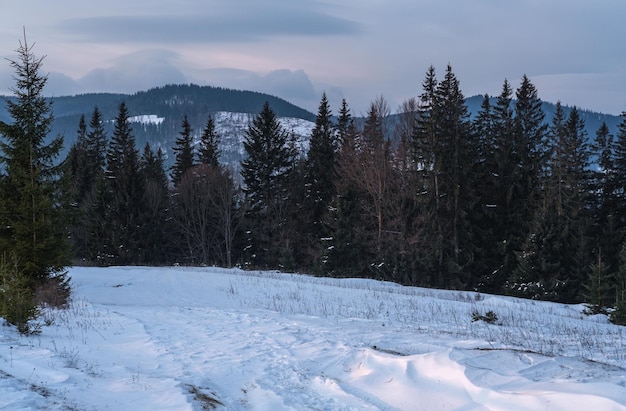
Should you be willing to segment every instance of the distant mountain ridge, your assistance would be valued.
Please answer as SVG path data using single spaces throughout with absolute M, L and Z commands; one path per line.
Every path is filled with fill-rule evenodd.
M 65 141 L 64 156 L 75 140 L 80 116 L 84 114 L 88 124 L 93 108 L 98 107 L 105 122 L 105 129 L 110 138 L 113 131 L 113 120 L 117 117 L 119 105 L 122 101 L 126 103 L 133 126 L 137 147 L 140 151 L 147 142 L 154 148 L 160 147 L 167 153 L 172 148 L 180 130 L 183 115 L 187 115 L 195 136 L 199 136 L 206 125 L 209 115 L 214 116 L 221 112 L 219 119 L 215 118 L 217 131 L 223 135 L 223 161 L 227 163 L 239 161 L 242 155 L 240 148 L 236 146 L 243 137 L 244 132 L 252 118 L 261 111 L 263 104 L 267 101 L 276 115 L 294 128 L 294 133 L 308 131 L 316 115 L 281 98 L 263 93 L 189 84 L 183 85 L 168 85 L 133 94 L 111 93 L 94 93 L 71 96 L 51 97 L 54 116 L 52 135 L 63 134 Z M 12 121 L 4 105 L 0 105 L 0 120 L 7 122 Z M 234 141 L 234 130 L 240 135 L 238 141 Z M 225 113 L 234 113 L 229 121 Z M 292 132 L 288 125 L 285 130 Z M 308 148 L 308 139 L 304 144 Z M 302 136 L 298 136 L 298 140 L 302 140 Z M 172 159 L 168 159 L 168 166 Z
M 255 115 L 259 113 L 263 105 L 267 101 L 281 121 L 286 130 L 296 135 L 298 145 L 304 154 L 308 148 L 308 142 L 315 118 L 314 114 L 281 98 L 263 93 L 189 84 L 158 87 L 133 94 L 111 93 L 94 93 L 71 96 L 51 97 L 55 119 L 51 135 L 62 134 L 65 138 L 65 154 L 75 140 L 80 116 L 85 115 L 87 123 L 95 106 L 99 107 L 109 137 L 113 130 L 113 120 L 117 116 L 119 104 L 124 101 L 128 108 L 138 149 L 142 150 L 147 142 L 154 148 L 160 147 L 169 154 L 179 133 L 183 115 L 187 115 L 196 136 L 200 136 L 210 114 L 214 118 L 217 132 L 222 136 L 222 162 L 231 164 L 239 162 L 244 157 L 242 142 L 247 127 Z M 615 134 L 622 117 L 584 110 L 579 110 L 585 123 L 588 139 L 592 140 L 602 122 L 606 122 L 611 132 Z M 466 98 L 466 103 L 472 118 L 479 112 L 483 98 L 482 94 Z M 546 121 L 549 125 L 556 105 L 545 101 L 542 108 L 546 114 Z M 12 122 L 4 104 L 0 104 L 0 121 Z M 572 108 L 563 106 L 567 115 Z M 172 158 L 167 158 L 167 165 L 171 164 Z M 395 116 L 391 116 L 389 120 L 393 124 Z M 356 119 L 360 124 L 365 119 Z

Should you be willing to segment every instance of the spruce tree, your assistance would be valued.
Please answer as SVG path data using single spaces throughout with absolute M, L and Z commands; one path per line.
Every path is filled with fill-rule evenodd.
M 104 128 L 104 124 L 101 113 L 97 106 L 93 110 L 90 118 L 89 127 L 89 131 L 86 136 L 86 145 L 89 158 L 89 162 L 95 175 L 103 172 L 106 165 L 107 143 L 108 139 Z
M 500 94 L 497 98 L 493 114 L 493 151 L 492 155 L 495 160 L 495 166 L 491 171 L 496 196 L 494 203 L 494 243 L 491 244 L 499 262 L 498 266 L 492 267 L 493 271 L 489 274 L 490 280 L 484 291 L 497 292 L 507 279 L 516 266 L 516 259 L 515 252 L 519 250 L 526 237 L 526 233 L 519 230 L 517 224 L 521 224 L 524 217 L 521 210 L 525 199 L 523 192 L 523 183 L 520 173 L 521 162 L 520 153 L 520 145 L 515 138 L 514 129 L 514 113 L 512 103 L 512 90 L 509 82 L 505 80 Z
M 432 284 L 438 286 L 467 286 L 472 280 L 470 276 L 470 265 L 474 254 L 471 230 L 466 217 L 476 202 L 472 187 L 472 171 L 477 160 L 476 144 L 473 144 L 468 112 L 458 81 L 449 65 L 443 80 L 439 84 L 434 77 L 434 69 L 430 68 L 423 84 L 424 89 L 420 99 L 423 105 L 418 117 L 417 125 L 413 138 L 413 145 L 420 183 L 423 187 L 420 202 L 431 216 L 431 227 L 426 230 L 432 248 L 425 252 L 425 269 L 431 273 Z
M 473 260 L 474 248 L 469 216 L 476 200 L 474 189 L 474 177 L 472 171 L 477 160 L 476 146 L 473 142 L 467 107 L 457 79 L 449 65 L 444 77 L 437 89 L 438 123 L 437 138 L 439 142 L 436 153 L 439 172 L 440 193 L 446 195 L 441 200 L 438 218 L 444 219 L 441 223 L 447 243 L 444 247 L 446 258 L 447 286 L 458 287 L 467 287 L 472 280 L 471 275 L 471 264 Z M 449 220 L 447 228 L 445 220 Z
M 72 204 L 70 236 L 71 248 L 75 258 L 83 259 L 86 254 L 88 232 L 87 228 L 84 224 L 84 209 L 89 200 L 91 193 L 92 184 L 89 172 L 89 162 L 87 150 L 87 128 L 84 115 L 81 115 L 79 122 L 76 139 L 75 143 L 72 146 L 65 161 L 64 173 L 65 179 L 70 181 L 70 204 Z
M 241 173 L 244 184 L 243 189 L 248 206 L 247 220 L 249 237 L 247 248 L 250 252 L 249 259 L 250 264 L 262 266 L 276 265 L 281 259 L 287 258 L 292 251 L 289 241 L 286 237 L 288 212 L 285 208 L 289 195 L 289 178 L 295 164 L 296 150 L 288 134 L 280 124 L 274 112 L 266 101 L 261 111 L 253 120 L 246 133 L 244 141 L 246 157 L 241 164 Z
M 337 129 L 339 144 L 339 150 L 337 154 L 337 170 L 335 184 L 336 194 L 331 203 L 326 221 L 329 227 L 329 236 L 323 240 L 324 248 L 321 260 L 321 270 L 329 275 L 337 277 L 365 277 L 369 272 L 369 262 L 371 258 L 367 245 L 367 239 L 363 229 L 364 222 L 362 209 L 364 193 L 356 186 L 354 181 L 355 171 L 358 167 L 359 159 L 360 136 L 346 99 L 343 99 L 338 118 Z
M 83 115 L 79 121 L 77 141 L 70 151 L 66 163 L 66 174 L 73 183 L 74 188 L 74 197 L 72 201 L 75 211 L 72 223 L 71 241 L 74 257 L 84 262 L 101 264 L 105 246 L 103 242 L 106 231 L 102 225 L 106 220 L 106 208 L 107 202 L 102 196 L 109 197 L 102 190 L 106 191 L 104 174 L 106 162 L 107 138 L 99 108 L 95 107 L 90 118 L 88 130 Z M 95 204 L 98 201 L 105 201 L 102 205 Z
M 305 239 L 306 254 L 318 257 L 322 245 L 321 239 L 328 237 L 328 230 L 325 224 L 327 216 L 329 204 L 335 194 L 336 166 L 336 154 L 338 147 L 334 125 L 331 120 L 331 111 L 325 92 L 321 100 L 315 122 L 315 126 L 311 133 L 309 149 L 305 165 L 304 185 L 305 189 L 303 210 L 301 210 L 301 231 Z
M 562 106 L 558 103 L 550 130 L 551 157 L 549 163 L 549 173 L 539 206 L 535 213 L 527 240 L 520 253 L 520 265 L 515 271 L 509 287 L 514 293 L 535 298 L 572 302 L 578 301 L 582 297 L 583 285 L 587 279 L 590 266 L 588 236 L 589 223 L 588 208 L 588 195 L 590 188 L 588 175 L 589 155 L 584 128 L 584 124 L 576 108 L 572 109 L 566 120 Z
M 64 277 L 64 269 L 70 262 L 69 245 L 67 241 L 66 222 L 59 180 L 61 170 L 57 160 L 64 141 L 61 135 L 48 139 L 53 119 L 51 102 L 43 96 L 43 90 L 47 82 L 47 76 L 41 73 L 43 58 L 38 58 L 33 54 L 31 46 L 24 37 L 17 50 L 18 58 L 9 62 L 15 73 L 16 86 L 12 89 L 15 98 L 7 101 L 7 110 L 12 120 L 11 124 L 0 123 L 0 143 L 2 170 L 0 205 L 0 249 L 4 250 L 4 261 L 14 261 L 17 266 L 16 271 L 24 275 L 30 287 L 35 287 L 54 277 Z
M 626 111 L 621 114 L 622 120 L 619 125 L 615 136 L 614 153 L 614 161 L 613 165 L 614 169 L 612 177 L 615 183 L 615 213 L 614 222 L 617 235 L 622 238 L 626 238 Z
M 480 200 L 476 205 L 474 213 L 475 217 L 472 222 L 475 236 L 475 260 L 474 269 L 477 282 L 474 286 L 481 290 L 492 290 L 497 289 L 497 275 L 500 270 L 502 262 L 502 248 L 500 242 L 497 238 L 496 232 L 500 229 L 496 223 L 499 210 L 498 205 L 499 193 L 497 187 L 498 181 L 498 163 L 496 157 L 496 143 L 494 129 L 494 116 L 490 97 L 485 94 L 481 104 L 481 108 L 473 122 L 473 134 L 476 138 L 478 151 L 475 169 L 476 180 L 475 187 L 477 195 Z
M 217 167 L 221 164 L 219 163 L 220 151 L 219 146 L 220 142 L 220 138 L 215 129 L 213 118 L 209 115 L 206 125 L 200 138 L 200 146 L 198 152 L 198 162 L 201 164 L 206 164 L 212 167 Z
M 107 153 L 107 165 L 106 174 L 111 200 L 108 225 L 109 229 L 109 249 L 117 264 L 138 263 L 142 261 L 144 251 L 141 246 L 141 223 L 144 189 L 142 177 L 139 171 L 139 156 L 135 144 L 135 139 L 129 121 L 128 109 L 123 101 L 119 107 L 118 114 L 115 120 L 114 130 Z
M 615 324 L 626 325 L 626 246 L 623 244 L 620 254 L 620 264 L 619 269 L 615 272 L 613 281 L 615 285 L 614 289 L 615 295 L 614 306 L 615 310 L 610 315 L 610 321 Z
M 611 280 L 611 273 L 609 272 L 609 268 L 604 261 L 601 253 L 598 253 L 596 260 L 590 267 L 587 280 L 583 285 L 585 302 L 587 303 L 587 307 L 592 314 L 606 313 L 606 309 L 609 305 L 611 298 L 612 285 Z
M 592 147 L 593 155 L 597 156 L 598 169 L 594 174 L 594 190 L 597 194 L 595 203 L 592 209 L 594 213 L 594 228 L 593 236 L 597 254 L 601 253 L 608 271 L 614 274 L 619 268 L 619 256 L 622 244 L 624 240 L 623 235 L 618 228 L 617 214 L 618 210 L 618 196 L 615 165 L 615 141 L 607 125 L 603 123 L 597 131 Z
M 438 110 L 436 92 L 438 83 L 434 67 L 430 65 L 422 85 L 422 92 L 419 97 L 420 106 L 417 114 L 416 125 L 411 140 L 413 160 L 416 165 L 417 195 L 417 204 L 428 224 L 424 231 L 423 242 L 419 248 L 415 250 L 420 264 L 420 270 L 424 273 L 419 285 L 432 286 L 443 282 L 443 236 L 440 220 L 435 217 L 439 208 L 439 199 L 438 168 L 436 151 L 437 139 L 436 135 Z
M 179 137 L 176 140 L 173 150 L 175 154 L 175 162 L 171 169 L 171 177 L 175 187 L 179 183 L 183 175 L 194 165 L 193 142 L 192 130 L 186 114 L 184 115 L 179 133 Z
M 145 185 L 144 196 L 142 200 L 143 206 L 143 213 L 142 218 L 144 222 L 141 236 L 145 253 L 145 262 L 149 264 L 162 263 L 167 261 L 170 246 L 169 241 L 171 230 L 170 207 L 168 181 L 164 166 L 163 152 L 159 147 L 155 153 L 147 142 L 139 162 L 139 170 Z

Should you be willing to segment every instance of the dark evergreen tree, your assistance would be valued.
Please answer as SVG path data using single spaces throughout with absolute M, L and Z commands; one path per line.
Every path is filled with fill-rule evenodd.
M 185 116 L 184 114 L 181 126 L 181 130 L 173 148 L 175 155 L 175 162 L 171 169 L 171 177 L 175 187 L 179 183 L 183 175 L 194 165 L 193 142 L 192 130 L 186 114 Z
M 61 170 L 57 159 L 63 144 L 62 135 L 48 139 L 53 119 L 51 102 L 42 95 L 48 77 L 41 73 L 43 58 L 36 58 L 25 37 L 17 49 L 18 58 L 9 62 L 15 73 L 14 99 L 7 100 L 7 110 L 13 122 L 9 124 L 2 123 L 0 129 L 2 136 L 0 143 L 2 170 L 0 205 L 0 249 L 4 251 L 5 262 L 15 262 L 18 272 L 24 275 L 29 286 L 34 287 L 58 276 L 64 282 L 64 269 L 70 262 L 69 245 L 67 241 L 67 222 L 63 208 L 63 195 L 60 191 L 59 179 Z
M 591 188 L 589 173 L 590 152 L 585 129 L 584 121 L 581 117 L 577 108 L 572 107 L 565 125 L 564 141 L 559 142 L 556 148 L 557 158 L 556 164 L 558 190 L 555 197 L 557 201 L 557 213 L 563 226 L 562 237 L 562 249 L 559 254 L 560 260 L 560 268 L 557 279 L 563 281 L 563 287 L 559 291 L 559 299 L 566 302 L 579 302 L 583 296 L 583 289 L 582 285 L 586 282 L 591 264 L 590 253 L 591 246 L 588 236 L 590 226 L 589 205 L 589 199 Z
M 81 215 L 81 221 L 84 227 L 84 231 L 86 236 L 84 240 L 84 256 L 79 256 L 89 263 L 99 265 L 108 265 L 115 262 L 116 251 L 111 242 L 112 235 L 109 223 L 112 219 L 112 210 L 111 206 L 113 199 L 113 194 L 110 189 L 108 180 L 102 172 L 96 178 L 92 190 L 90 200 L 85 206 L 84 211 Z
M 492 204 L 495 219 L 493 224 L 494 234 L 491 245 L 495 256 L 496 266 L 490 267 L 490 271 L 482 289 L 491 292 L 498 292 L 517 264 L 515 252 L 519 250 L 526 238 L 526 232 L 516 227 L 524 217 L 522 210 L 525 200 L 521 170 L 521 144 L 514 133 L 514 114 L 512 102 L 512 90 L 509 82 L 505 80 L 500 94 L 497 98 L 493 113 L 493 156 L 495 163 L 491 173 L 494 184 L 495 200 Z
M 335 195 L 336 165 L 336 154 L 338 147 L 335 129 L 331 119 L 331 111 L 325 92 L 320 103 L 314 129 L 312 129 L 307 158 L 305 163 L 304 182 L 304 207 L 299 212 L 301 219 L 301 231 L 305 239 L 305 258 L 309 258 L 308 265 L 319 258 L 323 246 L 322 239 L 327 238 L 329 234 L 326 222 L 330 202 Z
M 609 271 L 609 268 L 604 261 L 601 253 L 598 253 L 596 261 L 590 266 L 587 281 L 583 283 L 584 293 L 584 298 L 589 312 L 593 314 L 607 313 L 607 308 L 611 302 L 613 284 L 611 280 L 612 275 Z
M 219 146 L 220 142 L 220 138 L 215 129 L 213 118 L 209 116 L 207 123 L 200 138 L 200 146 L 198 152 L 198 162 L 201 164 L 206 164 L 212 167 L 217 167 L 221 164 L 219 162 L 220 153 Z
M 426 253 L 428 259 L 426 268 L 431 272 L 433 285 L 454 287 L 467 286 L 472 280 L 470 276 L 473 255 L 472 236 L 467 217 L 476 200 L 472 188 L 473 175 L 472 170 L 477 160 L 476 144 L 473 144 L 468 112 L 458 81 L 449 65 L 444 80 L 437 84 L 432 67 L 427 74 L 421 99 L 423 107 L 419 114 L 414 140 L 415 158 L 423 186 L 421 203 L 432 214 L 430 233 L 433 249 Z
M 615 293 L 614 310 L 610 315 L 610 321 L 616 324 L 626 325 L 626 246 L 623 246 L 620 252 L 620 264 L 619 268 L 613 277 L 615 287 L 614 291 Z
M 515 271 L 509 287 L 514 293 L 529 297 L 570 302 L 580 301 L 582 297 L 582 285 L 587 279 L 590 265 L 589 248 L 587 237 L 589 222 L 587 211 L 588 194 L 590 190 L 588 174 L 589 155 L 583 123 L 576 108 L 572 109 L 567 120 L 561 105 L 557 102 L 557 108 L 550 128 L 551 150 L 552 155 L 549 162 L 550 172 L 543 194 L 543 198 L 534 218 L 528 238 L 520 254 L 520 265 Z
M 498 227 L 497 218 L 499 214 L 498 203 L 500 194 L 498 190 L 498 162 L 496 156 L 496 142 L 494 128 L 494 115 L 490 97 L 485 95 L 481 104 L 481 108 L 473 122 L 473 134 L 476 138 L 477 144 L 477 161 L 475 165 L 475 186 L 476 194 L 479 199 L 473 212 L 473 218 L 472 222 L 475 240 L 475 262 L 473 268 L 476 279 L 475 288 L 482 290 L 493 290 L 498 288 L 497 275 L 501 271 L 502 263 L 502 245 L 497 232 L 502 227 Z
M 139 170 L 145 185 L 144 196 L 142 200 L 144 214 L 140 217 L 144 222 L 141 235 L 143 244 L 142 248 L 145 250 L 145 262 L 149 264 L 165 263 L 171 255 L 170 235 L 172 231 L 170 213 L 168 181 L 164 166 L 163 154 L 159 147 L 155 153 L 147 142 L 139 162 Z
M 101 190 L 107 191 L 105 184 L 104 170 L 106 162 L 107 136 L 104 130 L 100 112 L 96 106 L 92 112 L 88 131 L 83 115 L 79 122 L 76 144 L 71 149 L 66 162 L 66 174 L 74 186 L 72 203 L 75 210 L 71 234 L 72 250 L 77 261 L 82 261 L 92 263 L 100 263 L 105 253 L 103 239 L 106 239 L 103 223 L 106 219 L 106 202 L 100 206 L 94 202 L 103 200 Z M 94 212 L 100 210 L 100 214 Z
M 420 264 L 420 271 L 424 272 L 422 280 L 418 284 L 424 286 L 432 286 L 443 282 L 443 235 L 439 220 L 435 218 L 439 205 L 439 187 L 437 173 L 441 164 L 437 164 L 436 147 L 437 143 L 436 139 L 438 110 L 436 93 L 438 84 L 434 67 L 430 65 L 422 86 L 422 92 L 419 97 L 419 108 L 416 121 L 416 126 L 411 138 L 411 143 L 414 161 L 416 165 L 417 197 L 417 206 L 422 212 L 429 224 L 424 230 L 423 243 L 415 250 Z
M 120 264 L 142 263 L 145 250 L 142 249 L 141 227 L 142 223 L 142 210 L 144 194 L 144 184 L 139 169 L 139 157 L 129 120 L 127 106 L 122 102 L 119 107 L 119 111 L 115 121 L 114 130 L 107 153 L 107 165 L 106 174 L 111 200 L 108 225 L 109 229 L 109 250 L 115 263 Z
M 68 154 L 66 167 L 68 168 L 71 175 L 72 187 L 71 187 L 73 202 L 78 205 L 83 201 L 90 189 L 90 182 L 87 173 L 88 164 L 86 138 L 87 128 L 84 115 L 81 115 L 79 122 L 76 139 Z
M 294 167 L 296 156 L 296 149 L 288 134 L 282 127 L 268 103 L 265 103 L 260 113 L 254 118 L 245 135 L 244 146 L 247 157 L 241 163 L 244 186 L 243 191 L 248 204 L 247 223 L 249 236 L 247 250 L 249 254 L 248 263 L 257 266 L 274 266 L 281 261 L 286 261 L 293 250 L 286 235 L 288 226 L 287 221 L 288 212 L 285 208 L 289 195 L 288 191 L 290 175 Z
M 70 222 L 71 226 L 70 231 L 70 238 L 71 248 L 75 258 L 83 259 L 87 252 L 88 245 L 87 241 L 88 233 L 83 223 L 84 209 L 89 200 L 91 194 L 92 182 L 89 173 L 89 161 L 87 149 L 87 129 L 84 114 L 80 118 L 75 142 L 70 149 L 65 162 L 64 173 L 65 179 L 70 181 L 70 204 L 72 205 Z
M 363 228 L 364 224 L 362 211 L 364 194 L 354 183 L 354 176 L 359 163 L 359 157 L 360 135 L 345 98 L 340 109 L 337 124 L 337 132 L 339 143 L 339 150 L 337 154 L 337 168 L 336 179 L 334 183 L 336 194 L 331 203 L 326 222 L 329 228 L 330 235 L 323 240 L 324 248 L 321 263 L 321 271 L 336 277 L 366 277 L 370 271 L 368 262 L 372 260 L 367 245 L 367 239 Z
M 476 145 L 473 141 L 467 108 L 465 104 L 465 99 L 459 87 L 459 83 L 450 66 L 448 66 L 444 78 L 439 85 L 437 91 L 437 96 L 439 108 L 438 139 L 441 143 L 440 147 L 442 151 L 438 153 L 439 161 L 442 165 L 440 169 L 440 180 L 441 187 L 446 195 L 442 200 L 443 204 L 444 219 L 448 219 L 450 225 L 444 237 L 448 240 L 445 253 L 447 257 L 446 269 L 449 273 L 445 284 L 454 287 L 466 287 L 473 282 L 471 275 L 471 267 L 474 257 L 473 235 L 468 218 L 477 199 L 473 188 L 475 183 L 472 171 L 477 161 L 477 154 Z M 442 227 L 447 223 L 441 222 Z
M 521 224 L 518 224 L 520 234 L 525 235 L 528 231 L 528 226 L 524 225 L 523 221 L 530 221 L 534 213 L 534 209 L 540 201 L 546 181 L 548 167 L 547 163 L 551 148 L 547 146 L 547 134 L 548 126 L 545 122 L 545 114 L 542 108 L 542 102 L 538 97 L 537 90 L 525 74 L 521 84 L 516 93 L 515 112 L 516 110 L 514 133 L 520 160 L 520 174 L 519 181 L 523 183 L 520 192 L 525 200 L 520 205 Z
M 104 171 L 106 164 L 106 159 L 108 139 L 104 128 L 104 124 L 101 113 L 97 106 L 93 110 L 90 118 L 89 127 L 89 131 L 86 136 L 86 145 L 89 158 L 89 162 L 93 168 L 94 176 Z
M 626 238 L 626 112 L 624 112 L 615 137 L 614 150 L 613 174 L 611 175 L 615 184 L 614 191 L 615 189 L 615 208 L 613 221 L 614 221 L 616 233 L 622 239 Z
M 483 215 L 491 226 L 485 231 L 492 240 L 478 245 L 489 262 L 484 265 L 480 289 L 491 292 L 501 292 L 506 283 L 512 284 L 511 277 L 521 264 L 529 265 L 529 261 L 520 262 L 519 255 L 521 250 L 537 237 L 529 238 L 533 230 L 543 229 L 534 220 L 541 212 L 540 195 L 545 183 L 546 163 L 545 133 L 544 114 L 534 86 L 525 75 L 517 91 L 515 103 L 512 98 L 513 93 L 509 83 L 505 80 L 502 90 L 493 109 L 491 142 L 481 155 L 487 167 L 481 174 L 492 186 L 487 190 L 492 193 L 487 201 L 489 208 Z
M 604 265 L 609 273 L 615 273 L 619 270 L 621 245 L 624 240 L 623 233 L 619 231 L 618 216 L 618 207 L 619 203 L 618 190 L 618 183 L 616 179 L 615 160 L 615 146 L 614 137 L 610 132 L 607 124 L 603 123 L 596 133 L 592 148 L 593 153 L 597 158 L 598 170 L 593 173 L 594 177 L 595 190 L 597 194 L 595 204 L 593 208 L 594 216 L 593 238 L 595 243 L 596 253 L 603 256 Z

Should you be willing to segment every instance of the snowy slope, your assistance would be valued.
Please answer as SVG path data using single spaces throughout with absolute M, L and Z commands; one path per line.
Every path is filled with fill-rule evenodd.
M 240 162 L 245 158 L 245 152 L 243 144 L 244 139 L 249 126 L 252 122 L 256 115 L 246 113 L 218 112 L 213 114 L 216 133 L 220 136 L 220 148 L 222 155 L 221 159 L 225 163 L 229 164 L 237 170 Z M 308 152 L 309 142 L 310 136 L 315 124 L 309 121 L 297 118 L 283 117 L 279 117 L 278 119 L 283 129 L 296 137 L 296 144 L 299 150 L 303 155 Z M 202 129 L 198 129 L 196 134 L 196 144 L 198 143 Z
M 47 311 L 40 336 L 20 337 L 11 326 L 0 328 L 0 410 L 189 410 L 215 409 L 241 410 L 626 410 L 626 330 L 608 323 L 603 316 L 585 317 L 580 307 L 461 292 L 428 290 L 366 280 L 318 278 L 272 272 L 249 272 L 212 268 L 71 268 L 75 290 L 74 301 L 69 311 Z M 472 312 L 484 313 L 494 311 L 499 319 L 495 325 L 472 320 Z

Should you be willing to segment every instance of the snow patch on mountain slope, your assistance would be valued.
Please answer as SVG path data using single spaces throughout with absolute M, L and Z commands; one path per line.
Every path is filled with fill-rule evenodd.
M 157 115 L 150 114 L 148 115 L 144 115 L 132 116 L 128 118 L 128 121 L 132 123 L 139 123 L 145 125 L 161 125 L 165 119 L 165 118 L 157 116 Z

